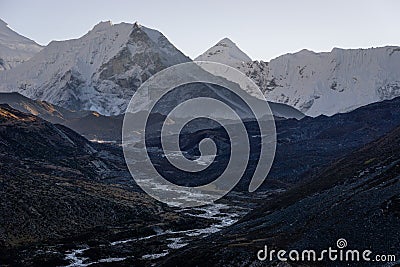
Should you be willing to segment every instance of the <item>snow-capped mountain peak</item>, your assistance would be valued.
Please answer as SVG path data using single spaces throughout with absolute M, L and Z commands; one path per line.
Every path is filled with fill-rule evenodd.
M 30 98 L 43 100 L 67 108 L 78 110 L 93 110 L 105 115 L 123 113 L 131 97 L 141 83 L 157 72 L 172 65 L 189 61 L 191 60 L 172 45 L 164 35 L 157 31 L 142 26 L 137 23 L 133 24 L 125 23 L 113 24 L 108 21 L 99 23 L 85 35 L 77 39 L 62 41 L 53 41 L 39 53 L 29 60 L 13 69 L 0 74 L 0 91 L 7 92 L 16 91 Z
M 239 69 L 253 79 L 264 92 L 265 97 L 270 101 L 287 104 L 296 108 L 309 116 L 328 115 L 350 111 L 361 106 L 400 96 L 400 47 L 384 47 L 365 49 L 347 49 L 335 48 L 330 52 L 324 52 L 318 53 L 304 49 L 296 53 L 286 54 L 273 59 L 269 63 L 256 61 L 238 66 Z
M 212 61 L 225 64 L 234 67 L 236 67 L 244 62 L 252 62 L 251 58 L 241 50 L 239 48 L 235 43 L 228 38 L 224 38 L 218 42 L 218 43 L 196 58 L 195 60 L 200 61 Z
M 162 33 L 145 27 L 136 22 L 114 24 L 110 21 L 100 22 L 80 38 L 66 41 L 53 41 L 43 49 L 33 41 L 12 31 L 4 21 L 0 20 L 0 71 L 0 84 L 0 92 L 18 92 L 33 99 L 43 100 L 62 107 L 77 110 L 93 110 L 105 115 L 123 113 L 132 95 L 141 84 L 156 72 L 173 65 L 190 61 L 184 54 L 174 47 Z M 269 101 L 286 104 L 295 108 L 310 116 L 329 115 L 349 111 L 364 105 L 400 96 L 400 48 L 395 46 L 366 49 L 345 49 L 335 48 L 330 52 L 317 53 L 306 49 L 277 57 L 269 62 L 253 61 L 228 38 L 224 38 L 196 59 L 223 63 L 238 69 L 254 80 Z
M 113 23 L 110 21 L 102 21 L 100 22 L 93 27 L 92 31 L 96 32 L 100 32 L 108 29 L 113 26 Z
M 264 93 L 266 99 L 272 102 L 287 104 L 310 116 L 327 115 L 350 111 L 364 105 L 400 96 L 400 47 L 385 47 L 365 49 L 349 49 L 333 48 L 331 52 L 323 52 L 319 53 L 306 49 L 294 53 L 290 53 L 277 57 L 269 62 L 257 61 L 251 61 L 230 39 L 224 39 L 200 56 L 195 60 L 207 60 L 227 64 L 240 70 L 253 80 Z
M 23 62 L 27 60 L 42 49 L 42 47 L 33 41 L 15 32 L 9 28 L 7 23 L 0 19 L 0 71 L 3 70 L 10 69 Z

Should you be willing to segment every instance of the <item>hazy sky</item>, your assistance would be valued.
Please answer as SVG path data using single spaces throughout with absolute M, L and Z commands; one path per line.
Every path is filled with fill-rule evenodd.
M 139 1 L 115 0 L 74 0 L 66 1 L 44 0 L 0 0 L 0 18 L 7 22 L 11 28 L 41 44 L 46 44 L 52 40 L 61 40 L 80 37 L 100 21 L 110 20 L 114 23 L 138 21 L 142 25 L 160 30 L 178 48 L 187 55 L 193 58 L 200 54 L 221 39 L 227 37 L 232 40 L 253 59 L 268 60 L 282 54 L 297 51 L 305 48 L 316 51 L 330 51 L 333 47 L 352 48 L 391 45 L 400 45 L 400 0 L 363 1 L 341 0 L 328 1 L 318 0 L 235 1 L 221 0 L 185 1 L 171 0 L 159 1 L 143 0 Z

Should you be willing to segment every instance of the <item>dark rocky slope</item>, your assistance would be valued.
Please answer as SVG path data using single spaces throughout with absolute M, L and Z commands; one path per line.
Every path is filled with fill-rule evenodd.
M 55 124 L 61 124 L 70 128 L 82 135 L 91 140 L 94 139 L 110 141 L 121 141 L 123 115 L 113 116 L 105 116 L 93 111 L 72 111 L 49 103 L 45 101 L 35 100 L 30 99 L 18 93 L 0 93 L 0 104 L 7 104 L 13 108 L 22 112 L 34 115 Z
M 124 235 L 131 237 L 154 233 L 153 227 L 163 227 L 171 229 L 184 229 L 189 225 L 196 225 L 200 220 L 177 214 L 172 210 L 142 193 L 132 181 L 124 163 L 121 151 L 105 145 L 93 144 L 64 126 L 52 124 L 35 116 L 20 112 L 7 105 L 0 105 L 0 229 L 0 263 L 14 265 L 40 265 L 32 255 L 36 246 L 61 242 L 71 244 L 80 240 L 100 240 L 107 236 L 117 236 L 122 239 Z M 47 256 L 39 258 L 39 262 L 45 262 L 50 265 L 52 256 L 60 260 L 60 255 Z
M 162 262 L 166 266 L 178 266 L 183 263 L 187 266 L 253 266 L 264 265 L 277 266 L 277 262 L 261 262 L 257 260 L 256 252 L 266 245 L 271 249 L 312 249 L 320 251 L 329 247 L 336 247 L 336 240 L 343 238 L 347 239 L 349 249 L 372 250 L 374 254 L 394 254 L 399 258 L 400 250 L 400 126 L 380 139 L 368 144 L 344 157 L 279 196 L 274 200 L 264 203 L 234 225 L 220 232 L 206 240 L 202 240 L 179 252 Z M 319 266 L 343 266 L 343 262 L 321 262 Z M 306 262 L 301 264 L 289 263 L 283 266 L 313 266 L 318 264 Z M 360 266 L 366 266 L 364 261 Z
M 337 159 L 383 136 L 400 125 L 400 97 L 392 100 L 371 104 L 348 113 L 338 114 L 331 117 L 323 116 L 312 118 L 307 117 L 300 120 L 291 119 L 275 121 L 277 134 L 277 147 L 274 162 L 266 180 L 260 189 L 286 189 L 318 172 L 322 168 L 328 166 Z M 221 128 L 212 128 L 198 124 L 192 124 L 190 131 L 180 134 L 181 149 L 188 152 L 188 156 L 194 157 L 199 155 L 198 145 L 204 137 L 213 138 L 222 153 L 228 158 L 229 140 L 223 136 Z M 257 124 L 252 121 L 246 121 L 249 138 L 257 138 Z M 251 176 L 247 175 L 241 180 L 236 189 L 240 191 L 247 191 Z M 151 152 L 160 157 L 162 156 L 162 150 L 156 140 L 150 139 L 148 144 L 159 149 Z M 250 155 L 250 164 L 253 168 L 257 163 L 256 155 Z M 207 179 L 213 179 L 214 171 L 207 175 Z M 186 178 L 175 175 L 175 180 L 181 180 Z M 162 165 L 164 169 L 168 171 L 167 166 Z
M 60 124 L 72 129 L 90 140 L 121 142 L 122 134 L 122 129 L 124 114 L 113 116 L 105 116 L 93 111 L 83 110 L 74 111 L 43 101 L 37 100 L 33 100 L 15 92 L 11 93 L 0 93 L 0 104 L 8 104 L 13 108 L 22 112 L 34 115 L 53 123 Z M 304 114 L 285 104 L 273 103 L 269 103 L 271 109 L 277 120 L 283 120 L 286 118 L 295 118 L 299 119 L 304 117 Z M 135 119 L 141 120 L 145 119 L 142 114 L 138 112 Z
M 302 180 L 317 172 L 321 166 L 327 166 L 333 161 L 385 135 L 396 127 L 400 125 L 400 98 L 399 98 L 372 104 L 359 108 L 349 113 L 337 114 L 331 117 L 321 116 L 314 118 L 307 117 L 299 121 L 295 120 L 276 121 L 278 143 L 276 155 L 269 177 L 270 181 L 278 181 L 292 184 Z

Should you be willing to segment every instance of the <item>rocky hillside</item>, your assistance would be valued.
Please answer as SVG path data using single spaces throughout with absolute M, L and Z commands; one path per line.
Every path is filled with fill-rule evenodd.
M 109 141 L 120 141 L 122 137 L 122 127 L 123 115 L 115 116 L 105 116 L 93 111 L 72 111 L 49 103 L 45 101 L 35 100 L 30 99 L 18 93 L 0 93 L 0 104 L 7 104 L 13 108 L 22 112 L 34 115 L 46 120 L 52 123 L 61 124 L 68 127 L 87 138 L 90 140 Z
M 72 237 L 78 240 L 80 235 L 94 231 L 99 226 L 105 234 L 107 227 L 128 225 L 139 232 L 154 224 L 168 223 L 168 218 L 176 218 L 161 205 L 138 190 L 125 167 L 122 154 L 103 146 L 93 144 L 66 127 L 49 123 L 35 116 L 23 113 L 13 109 L 6 105 L 0 105 L 0 194 L 2 198 L 0 205 L 1 214 L 0 223 L 0 260 L 8 259 L 7 250 L 38 243 L 52 242 Z
M 201 229 L 213 228 L 217 218 L 197 217 L 185 212 L 177 211 L 153 199 L 138 188 L 127 169 L 122 150 L 120 146 L 92 143 L 64 126 L 52 124 L 38 117 L 18 111 L 7 105 L 0 104 L 0 194 L 2 198 L 0 205 L 0 266 L 61 266 L 78 265 L 83 262 L 118 262 L 122 260 L 115 256 L 124 254 L 124 258 L 142 266 L 153 259 L 144 256 L 158 252 L 161 248 L 175 249 L 175 242 L 171 241 L 175 233 L 183 235 L 189 231 L 197 231 L 202 235 Z M 85 257 L 79 258 L 81 246 L 85 246 Z
M 209 239 L 200 241 L 161 262 L 166 266 L 175 266 L 184 263 L 188 266 L 196 266 L 200 264 L 207 264 L 223 266 L 260 266 L 279 266 L 277 261 L 260 263 L 257 259 L 257 252 L 266 245 L 271 249 L 299 250 L 312 249 L 319 251 L 336 246 L 336 241 L 340 238 L 346 238 L 349 248 L 363 250 L 370 249 L 374 255 L 383 254 L 400 255 L 400 241 L 398 233 L 400 226 L 400 128 L 396 128 L 385 136 L 336 161 L 276 198 L 265 203 L 247 215 L 236 224 L 218 233 Z M 300 266 L 343 266 L 342 262 L 324 262 L 319 265 L 311 263 L 304 263 Z M 287 263 L 282 266 L 299 266 L 298 264 Z M 398 266 L 393 263 L 387 265 L 375 265 L 378 266 Z
M 274 162 L 266 180 L 260 188 L 261 191 L 267 189 L 286 189 L 316 173 L 326 167 L 339 158 L 344 156 L 387 134 L 400 125 L 400 118 L 398 114 L 400 110 L 400 97 L 368 105 L 347 113 L 339 114 L 330 117 L 322 116 L 315 118 L 307 117 L 300 120 L 276 120 L 277 144 Z M 199 136 L 204 137 L 201 130 L 187 135 L 180 135 L 183 143 L 195 144 L 199 142 Z M 238 190 L 247 192 L 251 176 L 245 176 L 238 184 Z M 257 124 L 250 121 L 246 123 L 250 138 L 256 138 Z M 218 138 L 217 142 L 221 142 L 221 147 L 229 147 L 229 138 Z M 258 158 L 251 154 L 250 161 L 252 166 L 256 166 Z M 221 129 L 215 129 L 214 136 L 223 133 Z M 207 178 L 213 176 L 210 174 Z
M 106 116 L 93 111 L 72 111 L 44 101 L 30 99 L 18 93 L 0 93 L 0 104 L 7 104 L 20 111 L 34 115 L 53 123 L 61 124 L 68 127 L 87 138 L 90 140 L 107 141 L 113 141 L 120 142 L 122 137 L 122 126 L 124 115 Z M 269 103 L 271 109 L 276 119 L 291 118 L 301 119 L 305 116 L 302 113 L 291 107 L 283 104 L 275 103 Z M 138 115 L 139 119 L 143 120 L 144 118 Z

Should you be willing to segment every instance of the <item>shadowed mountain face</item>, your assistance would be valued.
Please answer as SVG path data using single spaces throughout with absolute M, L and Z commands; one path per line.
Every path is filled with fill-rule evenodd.
M 63 41 L 53 41 L 44 48 L 12 31 L 0 19 L 0 154 L 0 266 L 246 266 L 335 266 L 352 265 L 344 262 L 301 263 L 259 262 L 256 253 L 267 245 L 270 249 L 323 250 L 335 246 L 338 238 L 346 238 L 349 249 L 370 250 L 375 254 L 395 254 L 400 264 L 400 98 L 392 99 L 400 95 L 400 48 L 392 46 L 368 49 L 334 49 L 327 53 L 316 53 L 306 50 L 281 56 L 268 62 L 253 61 L 226 37 L 197 59 L 222 62 L 240 70 L 258 85 L 270 103 L 277 130 L 277 149 L 274 163 L 265 183 L 254 193 L 248 193 L 249 182 L 260 157 L 258 151 L 261 137 L 269 134 L 260 132 L 257 123 L 237 96 L 214 84 L 196 83 L 189 84 L 160 101 L 148 119 L 143 108 L 147 104 L 141 100 L 132 109 L 133 125 L 147 121 L 145 130 L 129 132 L 135 153 L 149 157 L 158 173 L 172 174 L 169 181 L 179 185 L 195 187 L 213 181 L 224 172 L 231 155 L 230 145 L 239 143 L 247 146 L 237 134 L 239 130 L 237 120 L 221 116 L 234 131 L 230 137 L 220 124 L 201 119 L 191 120 L 179 134 L 179 147 L 164 151 L 163 142 L 169 142 L 178 135 L 170 131 L 162 142 L 158 136 L 163 125 L 178 125 L 188 115 L 198 114 L 192 107 L 180 117 L 166 117 L 178 103 L 197 97 L 210 97 L 227 103 L 243 118 L 250 145 L 249 163 L 240 182 L 228 195 L 212 205 L 193 208 L 171 208 L 151 198 L 137 186 L 127 168 L 128 163 L 140 171 L 132 174 L 151 180 L 141 160 L 124 160 L 121 142 L 124 114 L 130 99 L 143 83 L 170 66 L 191 61 L 159 32 L 137 24 L 101 22 L 81 38 Z M 186 159 L 194 160 L 201 157 L 200 143 L 206 138 L 214 140 L 217 154 L 212 164 L 201 172 L 181 172 L 166 156 L 176 157 L 176 150 L 182 150 Z M 258 99 L 255 107 L 265 110 L 265 102 Z M 247 159 L 243 150 L 237 150 L 241 162 Z M 146 136 L 147 150 L 137 141 Z M 93 143 L 87 140 L 109 141 L 113 144 Z M 201 105 L 200 110 L 211 110 L 211 106 Z M 210 157 L 206 157 L 199 165 L 206 165 Z M 269 114 L 263 113 L 262 119 L 270 120 Z M 167 193 L 169 187 L 157 187 Z M 251 95 L 256 91 L 244 87 Z M 149 181 L 150 188 L 158 186 Z M 237 177 L 238 170 L 229 177 Z M 238 86 L 232 80 L 229 85 Z
M 209 264 L 223 266 L 240 266 L 262 263 L 257 260 L 257 252 L 266 245 L 271 249 L 301 250 L 306 249 L 312 249 L 320 251 L 329 247 L 336 247 L 336 240 L 343 238 L 347 239 L 349 248 L 362 250 L 369 249 L 375 254 L 385 254 L 400 255 L 400 239 L 399 235 L 400 219 L 400 128 L 395 128 L 392 132 L 335 162 L 291 189 L 283 193 L 275 199 L 264 203 L 257 209 L 248 214 L 236 224 L 208 239 L 197 242 L 166 260 L 161 262 L 167 266 L 175 266 L 183 263 L 187 266 L 194 266 L 204 264 Z M 344 266 L 339 262 L 322 262 L 320 266 Z M 277 262 L 263 262 L 267 265 L 276 266 Z M 307 263 L 300 266 L 309 266 Z

